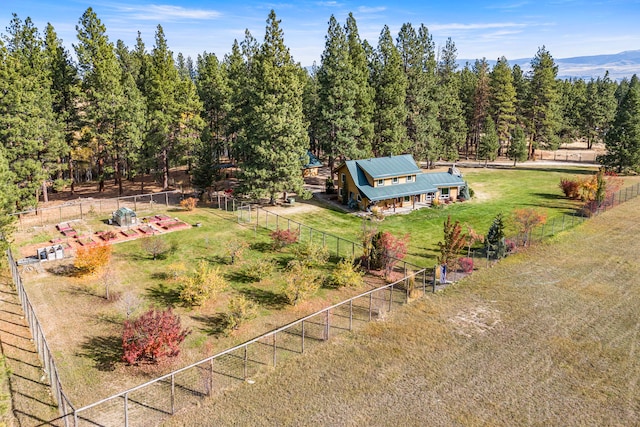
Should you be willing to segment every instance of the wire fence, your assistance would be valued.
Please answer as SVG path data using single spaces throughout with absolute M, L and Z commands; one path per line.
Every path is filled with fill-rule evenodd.
M 63 416 L 73 412 L 74 408 L 70 400 L 64 392 L 61 383 L 52 353 L 46 339 L 33 307 L 26 293 L 18 270 L 18 266 L 13 257 L 11 250 L 9 248 L 6 252 L 14 285 L 16 289 L 24 314 L 31 332 L 36 349 L 41 360 L 50 385 L 53 397 L 58 405 L 59 411 L 65 426 L 68 426 L 68 419 Z
M 409 263 L 403 263 L 401 269 L 408 273 L 401 279 L 368 291 L 266 333 L 244 343 L 138 386 L 80 408 L 75 408 L 63 391 L 52 356 L 32 307 L 25 292 L 12 253 L 7 251 L 12 275 L 40 355 L 42 359 L 65 426 L 138 426 L 155 425 L 182 408 L 190 406 L 198 399 L 216 395 L 233 386 L 252 379 L 266 369 L 271 368 L 328 340 L 333 336 L 344 331 L 352 331 L 372 320 L 382 319 L 393 309 L 444 285 L 437 280 L 437 268 L 421 268 Z M 241 218 L 240 215 L 251 215 L 251 210 L 227 197 L 216 206 L 221 209 L 237 212 L 243 222 L 270 229 L 284 228 L 297 229 L 308 241 L 321 242 L 334 250 L 337 256 L 353 256 L 362 245 L 309 227 L 261 208 L 254 209 L 255 217 Z M 586 217 L 568 216 L 571 220 L 564 218 L 541 227 L 539 236 L 533 234 L 519 240 L 523 245 L 537 241 L 584 221 Z M 616 193 L 609 203 L 600 203 L 594 215 L 640 194 L 640 183 Z M 454 281 L 464 273 L 454 272 L 457 276 L 447 276 Z
M 108 426 L 155 425 L 164 418 L 187 406 L 192 406 L 194 400 L 218 394 L 235 385 L 249 380 L 268 368 L 273 368 L 289 358 L 303 353 L 330 339 L 333 335 L 353 330 L 373 320 L 382 319 L 395 308 L 433 289 L 435 285 L 428 269 L 422 269 L 400 280 L 363 293 L 259 336 L 251 340 L 136 387 L 75 410 L 67 416 L 74 426 Z
M 89 218 L 111 213 L 122 207 L 132 209 L 138 214 L 154 211 L 159 206 L 178 206 L 184 195 L 178 190 L 113 198 L 97 199 L 92 198 L 80 199 L 55 206 L 33 209 L 10 214 L 17 217 L 17 226 L 19 231 L 24 231 L 34 227 L 42 227 L 49 225 L 71 220 Z

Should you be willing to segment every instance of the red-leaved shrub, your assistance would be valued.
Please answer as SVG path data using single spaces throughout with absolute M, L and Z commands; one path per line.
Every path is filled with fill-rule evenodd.
M 576 180 L 562 178 L 559 185 L 565 196 L 571 199 L 576 199 L 580 198 L 581 182 Z
M 122 340 L 123 350 L 123 360 L 131 365 L 141 362 L 156 363 L 163 357 L 173 357 L 178 355 L 180 351 L 179 346 L 190 332 L 181 327 L 180 318 L 169 309 L 163 311 L 159 310 L 149 310 L 133 321 L 125 320 Z
M 474 266 L 473 259 L 469 257 L 461 257 L 463 258 L 459 258 L 458 263 L 463 272 L 468 273 L 472 272 Z
M 277 250 L 281 249 L 286 246 L 297 242 L 299 238 L 299 232 L 296 230 L 279 229 L 271 232 L 270 236 L 273 241 L 273 247 Z

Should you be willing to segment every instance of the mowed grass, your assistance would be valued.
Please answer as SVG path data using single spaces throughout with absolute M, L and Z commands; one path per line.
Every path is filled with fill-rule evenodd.
M 640 265 L 637 260 L 640 249 L 638 213 L 640 206 L 639 197 L 529 250 L 510 257 L 493 267 L 476 273 L 458 284 L 392 312 L 388 321 L 368 324 L 360 332 L 338 336 L 328 344 L 279 365 L 277 369 L 215 399 L 205 400 L 192 410 L 184 411 L 165 421 L 166 426 L 254 425 L 434 425 L 438 426 L 467 425 L 511 426 L 516 425 L 637 425 L 640 418 L 640 317 Z
M 437 242 L 442 240 L 444 222 L 448 216 L 464 225 L 463 232 L 467 232 L 467 225 L 485 236 L 494 218 L 499 212 L 504 215 L 507 228 L 507 235 L 516 234 L 509 219 L 514 210 L 520 208 L 534 208 L 546 214 L 548 224 L 556 221 L 556 230 L 560 228 L 565 215 L 565 227 L 572 222 L 568 216 L 574 214 L 581 205 L 579 201 L 566 200 L 559 187 L 560 178 L 578 178 L 595 173 L 596 169 L 585 167 L 559 168 L 519 168 L 461 168 L 463 176 L 475 193 L 474 198 L 470 201 L 445 205 L 438 209 L 420 209 L 407 214 L 389 216 L 376 226 L 379 230 L 388 231 L 397 236 L 409 234 L 409 248 L 406 260 L 423 267 L 433 266 L 439 253 Z M 330 210 L 319 212 L 310 212 L 292 216 L 303 223 L 321 230 L 327 230 L 342 237 L 359 241 L 364 222 L 360 218 Z M 628 184 L 637 182 L 637 178 L 628 178 Z

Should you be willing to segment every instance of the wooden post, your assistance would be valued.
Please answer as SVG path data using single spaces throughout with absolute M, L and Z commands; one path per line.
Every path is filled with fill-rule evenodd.
M 373 293 L 370 293 L 369 304 L 369 321 L 373 320 L 372 319 L 372 298 Z
M 305 345 L 305 326 L 304 319 L 301 323 L 301 352 L 304 353 Z
M 248 354 L 247 345 L 245 345 L 244 348 L 244 360 L 243 375 L 243 379 L 246 380 L 247 378 L 247 370 Z
M 326 310 L 325 332 L 325 340 L 328 340 L 329 338 L 329 334 L 330 326 L 329 322 L 330 322 L 330 309 Z
M 211 396 L 213 393 L 213 366 L 214 360 L 212 357 L 210 360 L 210 364 L 209 368 L 210 372 L 209 381 L 209 395 Z
M 169 193 L 165 192 L 165 204 L 167 208 L 169 205 L 168 194 Z M 154 196 L 151 196 L 151 200 L 153 197 Z
M 353 317 L 353 299 L 350 299 L 350 307 L 349 324 L 349 331 L 352 331 Z
M 125 393 L 124 398 L 124 409 L 125 427 L 127 427 L 129 426 L 128 419 L 128 393 Z

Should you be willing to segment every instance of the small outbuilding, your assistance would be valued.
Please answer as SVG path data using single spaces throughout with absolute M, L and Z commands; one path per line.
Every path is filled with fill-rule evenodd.
M 121 226 L 129 226 L 137 224 L 137 216 L 135 211 L 125 207 L 121 207 L 113 213 L 112 218 L 113 222 Z

